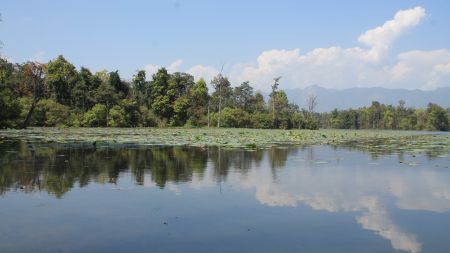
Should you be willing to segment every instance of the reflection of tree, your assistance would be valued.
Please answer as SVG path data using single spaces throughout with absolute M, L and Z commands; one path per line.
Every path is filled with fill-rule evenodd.
M 193 174 L 202 179 L 208 163 L 211 165 L 213 176 L 217 183 L 226 180 L 230 167 L 242 174 L 244 174 L 262 161 L 266 152 L 272 152 L 272 156 L 268 156 L 276 168 L 283 165 L 289 151 L 285 149 L 267 151 L 263 150 L 250 151 L 218 148 L 214 147 L 201 148 L 178 146 L 180 147 L 147 147 L 135 146 L 124 148 L 117 146 L 106 148 L 96 148 L 90 145 L 75 144 L 71 145 L 52 145 L 46 146 L 22 142 L 8 142 L 0 145 L 0 193 L 4 193 L 11 189 L 20 189 L 26 192 L 44 190 L 59 198 L 72 189 L 76 184 L 80 187 L 86 186 L 91 182 L 102 183 L 117 183 L 121 173 L 130 173 L 136 184 L 143 185 L 146 178 L 150 178 L 159 187 L 164 188 L 167 182 L 187 182 L 192 180 Z
M 268 156 L 271 170 L 273 179 L 276 179 L 277 171 L 277 169 L 285 167 L 285 163 L 287 159 L 288 155 L 292 154 L 293 152 L 297 152 L 298 148 L 279 148 L 273 147 L 268 150 Z
M 193 172 L 202 174 L 205 169 L 208 158 L 205 151 L 199 148 L 174 147 L 136 148 L 131 149 L 113 148 L 96 149 L 91 146 L 85 147 L 55 145 L 47 147 L 29 147 L 24 141 L 0 145 L 0 159 L 1 163 L 0 174 L 0 193 L 4 193 L 10 189 L 21 189 L 27 192 L 43 189 L 59 198 L 78 183 L 81 188 L 93 181 L 99 183 L 116 183 L 121 173 L 130 171 L 137 184 L 144 184 L 144 177 L 147 173 L 158 186 L 164 187 L 167 181 L 177 182 L 190 181 Z
M 210 147 L 208 150 L 208 157 L 211 161 L 213 165 L 213 175 L 217 182 L 222 182 L 226 180 L 230 167 L 242 174 L 244 174 L 254 166 L 254 164 L 259 164 L 263 158 L 265 151 L 261 150 L 250 151 L 246 150 L 238 149 L 226 149 L 218 147 L 214 148 Z

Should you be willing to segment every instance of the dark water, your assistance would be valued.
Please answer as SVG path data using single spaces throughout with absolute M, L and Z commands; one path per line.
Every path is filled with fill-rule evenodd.
M 91 147 L 35 144 L 3 141 L 0 145 L 0 252 L 347 252 L 450 252 L 450 157 L 445 154 L 420 154 L 394 153 L 387 151 L 383 154 L 364 152 L 346 147 L 339 148 L 327 146 L 277 148 L 255 151 L 231 150 L 212 148 L 165 147 Z

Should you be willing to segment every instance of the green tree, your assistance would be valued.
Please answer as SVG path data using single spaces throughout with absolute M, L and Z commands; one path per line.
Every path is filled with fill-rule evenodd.
M 217 114 L 217 127 L 219 127 L 220 129 L 221 123 L 221 112 L 222 108 L 226 107 L 230 107 L 232 103 L 231 97 L 232 93 L 232 90 L 231 85 L 228 79 L 221 74 L 218 74 L 211 82 L 215 90 L 212 95 L 211 99 L 212 105 L 216 108 Z
M 40 126 L 54 127 L 55 126 L 71 126 L 70 107 L 60 104 L 55 101 L 51 99 L 42 99 L 37 103 L 35 111 L 30 121 L 33 125 Z
M 336 108 L 331 112 L 331 116 L 330 118 L 329 123 L 332 128 L 340 128 L 341 126 L 341 122 L 339 112 Z
M 129 92 L 130 88 L 128 84 L 122 80 L 117 70 L 116 71 L 110 72 L 109 75 L 109 85 L 114 88 L 114 90 L 118 93 L 118 97 L 120 98 L 124 98 L 127 97 Z
M 168 82 L 168 86 L 167 95 L 168 95 L 171 102 L 172 103 L 179 98 L 185 96 L 189 91 L 195 83 L 194 82 L 194 78 L 192 75 L 185 73 L 176 72 L 176 73 L 171 74 Z
M 174 115 L 172 121 L 172 125 L 176 126 L 180 126 L 185 124 L 188 118 L 188 113 L 190 105 L 190 101 L 188 97 L 187 96 L 183 96 L 175 101 L 173 107 Z
M 106 123 L 108 123 L 109 113 L 109 109 L 110 111 L 111 107 L 117 104 L 119 100 L 118 96 L 115 90 L 110 84 L 103 82 L 101 84 L 95 92 L 94 96 L 96 101 L 101 104 L 105 106 L 106 110 L 105 115 L 106 113 Z
M 170 119 L 172 113 L 172 109 L 169 97 L 167 93 L 170 76 L 165 68 L 160 68 L 152 77 L 153 79 L 150 84 L 150 88 L 151 94 L 150 98 L 151 102 L 151 108 L 156 115 L 162 118 Z
M 137 100 L 130 98 L 128 99 L 124 99 L 120 101 L 120 106 L 124 111 L 125 121 L 125 125 L 122 126 L 135 127 L 136 127 L 140 125 L 141 121 L 140 108 L 138 104 Z
M 253 110 L 254 112 L 258 112 L 262 113 L 267 111 L 266 104 L 263 95 L 262 96 L 261 92 L 256 92 L 256 93 L 253 100 Z
M 222 110 L 222 116 L 221 114 L 222 119 L 222 123 L 221 123 L 223 127 L 242 128 L 246 128 L 254 126 L 251 124 L 253 123 L 250 116 L 247 112 L 243 110 L 238 108 L 233 108 L 227 107 Z M 212 117 L 214 122 L 217 122 L 218 118 L 218 113 L 214 113 Z
M 89 69 L 85 68 L 86 67 L 81 67 L 79 74 L 79 80 L 76 84 L 72 91 L 72 103 L 73 107 L 83 112 L 89 109 L 97 102 L 95 96 L 95 92 L 101 84 L 102 80 L 98 77 L 92 74 Z
M 189 124 L 195 126 L 199 125 L 201 118 L 207 114 L 209 98 L 208 89 L 207 85 L 204 79 L 200 78 L 194 85 L 190 90 L 188 96 L 190 100 L 189 103 L 188 115 L 189 119 Z
M 79 77 L 77 71 L 74 66 L 70 63 L 61 55 L 56 58 L 56 59 L 49 62 L 46 69 L 45 78 L 46 83 L 50 89 L 52 93 L 52 95 L 58 103 L 71 106 L 71 102 L 72 90 L 76 85 L 79 80 Z
M 106 126 L 107 124 L 107 108 L 105 105 L 101 104 L 97 104 L 93 106 L 93 108 L 85 113 L 84 114 L 83 120 L 82 124 L 85 126 L 95 127 L 99 127 Z
M 277 115 L 278 94 L 279 90 L 278 92 L 279 81 L 281 78 L 281 76 L 273 79 L 274 83 L 273 81 L 272 87 L 271 85 L 272 90 L 269 96 L 270 98 L 269 102 L 270 106 L 270 108 L 269 110 L 272 114 L 273 127 L 276 128 L 278 124 Z
M 428 127 L 430 130 L 447 131 L 449 130 L 449 121 L 448 117 L 449 115 L 447 111 L 443 108 L 437 104 L 429 103 L 427 109 Z
M 250 86 L 249 81 L 245 81 L 247 82 L 243 82 L 240 86 L 238 86 L 233 89 L 233 93 L 234 103 L 235 107 L 245 111 L 250 112 L 255 111 L 253 110 L 254 96 L 253 87 Z
M 144 105 L 145 100 L 147 96 L 146 95 L 147 85 L 146 76 L 146 72 L 143 70 L 139 70 L 136 75 L 134 75 L 132 82 L 135 93 L 134 95 L 137 101 L 139 107 L 140 106 Z
M 0 82 L 0 109 L 1 107 L 0 114 L 0 128 L 13 127 L 16 125 L 16 120 L 19 118 L 20 114 L 20 106 L 18 100 L 14 98 L 13 92 L 2 84 Z
M 125 114 L 125 110 L 121 107 L 118 105 L 114 105 L 109 111 L 109 113 L 108 126 L 115 127 L 123 127 L 127 126 L 126 118 Z

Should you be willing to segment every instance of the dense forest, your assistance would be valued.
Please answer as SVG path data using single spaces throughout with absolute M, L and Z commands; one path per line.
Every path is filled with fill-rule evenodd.
M 199 79 L 196 83 L 193 76 L 187 73 L 169 73 L 165 68 L 161 68 L 149 78 L 144 70 L 139 70 L 129 82 L 121 78 L 118 71 L 101 71 L 93 74 L 88 68 L 82 67 L 78 69 L 61 55 L 45 64 L 36 62 L 12 63 L 0 57 L 0 128 L 25 128 L 29 126 L 84 127 L 165 127 L 169 126 L 208 127 L 274 128 L 287 129 L 295 128 L 306 129 L 329 128 L 356 129 L 391 129 L 414 130 L 436 130 L 445 131 L 449 130 L 450 107 L 446 109 L 431 103 L 425 109 L 408 108 L 402 100 L 398 105 L 385 105 L 375 101 L 370 106 L 356 109 L 337 110 L 327 113 L 314 112 L 321 94 L 310 95 L 305 109 L 288 101 L 286 93 L 278 87 L 281 77 L 274 78 L 267 102 L 261 92 L 255 91 L 248 81 L 233 87 L 228 78 L 221 74 L 217 75 L 210 83 L 214 90 L 210 92 L 204 79 Z

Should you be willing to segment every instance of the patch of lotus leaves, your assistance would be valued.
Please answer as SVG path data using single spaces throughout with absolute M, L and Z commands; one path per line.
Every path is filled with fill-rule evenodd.
M 100 146 L 133 144 L 134 145 L 173 145 L 178 146 L 182 145 L 195 146 L 220 146 L 230 148 L 243 148 L 251 150 L 276 146 L 280 147 L 294 145 L 340 145 L 362 149 L 375 153 L 394 152 L 404 151 L 412 153 L 429 152 L 438 152 L 440 156 L 445 153 L 450 153 L 450 135 L 426 132 L 374 130 L 282 130 L 203 128 L 81 128 L 30 128 L 25 130 L 0 130 L 0 139 L 16 139 L 43 143 L 90 144 Z

